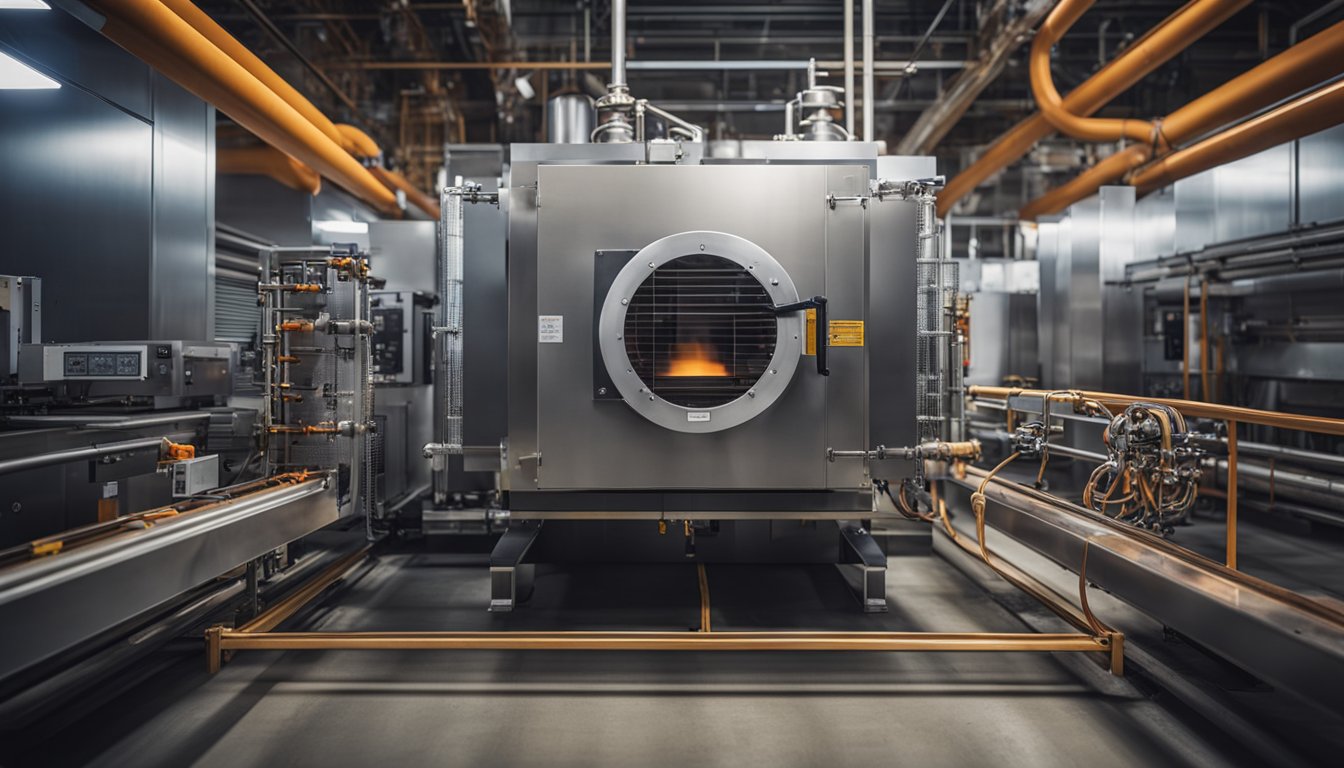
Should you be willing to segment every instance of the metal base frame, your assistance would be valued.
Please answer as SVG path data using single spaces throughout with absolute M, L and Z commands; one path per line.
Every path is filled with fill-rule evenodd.
M 887 559 L 881 548 L 866 529 L 856 524 L 841 523 L 840 528 L 842 547 L 842 555 L 846 561 L 837 565 L 849 584 L 865 613 L 884 613 L 888 611 L 886 596 L 886 573 Z
M 490 556 L 490 579 L 491 597 L 488 611 L 494 612 L 511 612 L 519 602 L 527 600 L 532 594 L 535 565 L 523 561 L 541 531 L 542 523 L 537 521 L 524 521 L 512 525 L 497 542 Z
M 709 625 L 708 586 L 701 577 L 702 627 L 693 632 L 625 631 L 319 632 L 274 632 L 270 631 L 349 572 L 367 554 L 367 548 L 339 560 L 304 587 L 237 630 L 216 625 L 205 632 L 208 672 L 217 673 L 224 662 L 239 650 L 519 650 L 626 651 L 764 651 L 1081 652 L 1106 654 L 1111 673 L 1123 675 L 1123 636 L 1117 632 L 1036 634 L 1032 633 L 848 632 L 812 631 L 713 631 Z M 1031 592 L 1039 597 L 1046 592 Z

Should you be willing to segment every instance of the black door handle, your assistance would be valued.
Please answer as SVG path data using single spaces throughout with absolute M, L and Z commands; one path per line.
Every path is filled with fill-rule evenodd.
M 775 314 L 784 314 L 801 310 L 816 309 L 816 322 L 813 335 L 816 352 L 817 374 L 824 376 L 829 376 L 828 358 L 829 336 L 827 314 L 827 298 L 823 296 L 815 296 L 809 299 L 785 305 L 774 306 Z

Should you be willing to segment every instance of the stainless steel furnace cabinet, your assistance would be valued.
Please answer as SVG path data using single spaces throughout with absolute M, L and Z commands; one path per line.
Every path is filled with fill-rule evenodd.
M 886 369 L 889 378 L 914 378 L 912 283 L 915 243 L 908 235 L 909 206 L 881 205 L 870 194 L 869 164 L 539 165 L 535 184 L 510 190 L 509 429 L 506 478 L 514 517 L 543 512 L 696 514 L 697 518 L 797 513 L 833 516 L 871 510 L 871 468 L 865 460 L 830 460 L 829 452 L 872 448 L 874 423 L 914 425 L 913 398 L 890 397 L 876 414 L 870 406 L 870 373 Z M 889 235 L 878 248 L 885 293 L 897 304 L 874 313 L 870 233 Z

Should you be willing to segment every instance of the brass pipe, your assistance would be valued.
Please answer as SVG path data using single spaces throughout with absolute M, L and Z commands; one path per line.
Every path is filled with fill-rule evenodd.
M 1050 56 L 1052 48 L 1082 15 L 1094 4 L 1095 0 L 1061 0 L 1051 12 L 1036 33 L 1030 53 L 1029 64 L 1031 90 L 1041 113 L 1054 128 L 1071 137 L 1091 141 L 1113 141 L 1127 139 L 1138 142 L 1157 143 L 1158 137 L 1156 127 L 1152 122 L 1134 120 L 1090 118 L 1074 114 L 1064 107 L 1062 98 L 1054 85 L 1050 67 Z
M 1062 99 L 1061 106 L 1074 115 L 1089 116 L 1148 74 L 1177 55 L 1194 42 L 1248 4 L 1251 0 L 1191 0 L 1154 28 Z M 1040 112 L 1018 123 L 985 151 L 979 160 L 951 179 L 938 196 L 937 213 L 943 217 L 961 199 L 990 177 L 1024 156 L 1035 143 L 1051 134 L 1054 129 Z
M 451 632 L 324 632 L 254 633 L 220 630 L 218 647 L 222 650 L 305 650 L 330 649 L 399 650 L 561 650 L 646 651 L 1055 651 L 1108 652 L 1110 640 L 1084 634 L 869 632 L 821 632 L 745 631 L 696 633 L 644 631 L 607 632 L 573 631 L 537 632 L 507 631 Z
M 1135 173 L 1131 181 L 1142 195 L 1213 167 L 1235 161 L 1272 147 L 1327 129 L 1344 121 L 1344 80 L 1324 87 L 1255 118 L 1188 147 L 1169 154 Z
M 222 175 L 257 175 L 266 176 L 289 188 L 315 195 L 320 192 L 321 178 L 315 171 L 270 145 L 220 148 L 216 153 L 216 171 Z
M 363 547 L 338 559 L 302 586 L 276 603 L 244 625 L 237 628 L 234 632 L 245 633 L 268 632 L 290 617 L 326 589 L 341 578 L 366 557 L 372 545 L 366 543 Z
M 1230 419 L 1226 422 L 1228 435 L 1227 439 L 1228 449 L 1226 500 L 1226 529 L 1225 552 L 1227 568 L 1237 570 L 1237 522 L 1238 502 L 1237 463 L 1238 456 L 1237 433 L 1238 422 Z
M 201 99 L 212 104 L 255 135 L 385 212 L 399 213 L 395 195 L 378 182 L 353 156 L 250 72 L 166 6 L 156 0 L 91 0 L 91 5 L 105 16 L 103 34 Z
M 1344 419 L 1321 417 L 1261 410 L 1221 404 L 1169 398 L 1152 398 L 1091 391 L 1079 391 L 1083 397 L 1094 400 L 1113 410 L 1121 410 L 1135 402 L 1142 402 L 1168 405 L 1187 417 L 1219 419 L 1299 431 L 1344 436 Z M 995 400 L 1005 400 L 1013 396 L 1045 397 L 1051 393 L 1045 391 L 992 386 L 972 385 L 966 389 L 969 396 Z
M 1344 22 L 1341 22 L 1292 47 L 1178 109 L 1161 121 L 1161 133 L 1167 144 L 1178 146 L 1310 87 L 1344 71 L 1344 58 L 1339 52 L 1344 46 Z M 1028 220 L 1061 211 L 1070 205 L 1094 194 L 1101 186 L 1118 181 L 1153 155 L 1146 145 L 1127 148 L 1137 156 L 1141 150 L 1148 154 L 1143 159 L 1127 166 L 1113 155 L 1061 186 L 1030 202 L 1019 211 L 1019 219 Z

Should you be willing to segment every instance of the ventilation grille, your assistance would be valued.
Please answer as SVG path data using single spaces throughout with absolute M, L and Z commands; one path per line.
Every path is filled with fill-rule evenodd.
M 694 254 L 673 259 L 656 270 L 638 287 L 628 306 L 624 330 L 626 350 L 634 370 L 651 393 L 671 403 L 690 408 L 707 408 L 726 404 L 746 394 L 767 371 L 776 345 L 777 321 L 769 294 L 750 272 L 731 260 L 708 254 Z

